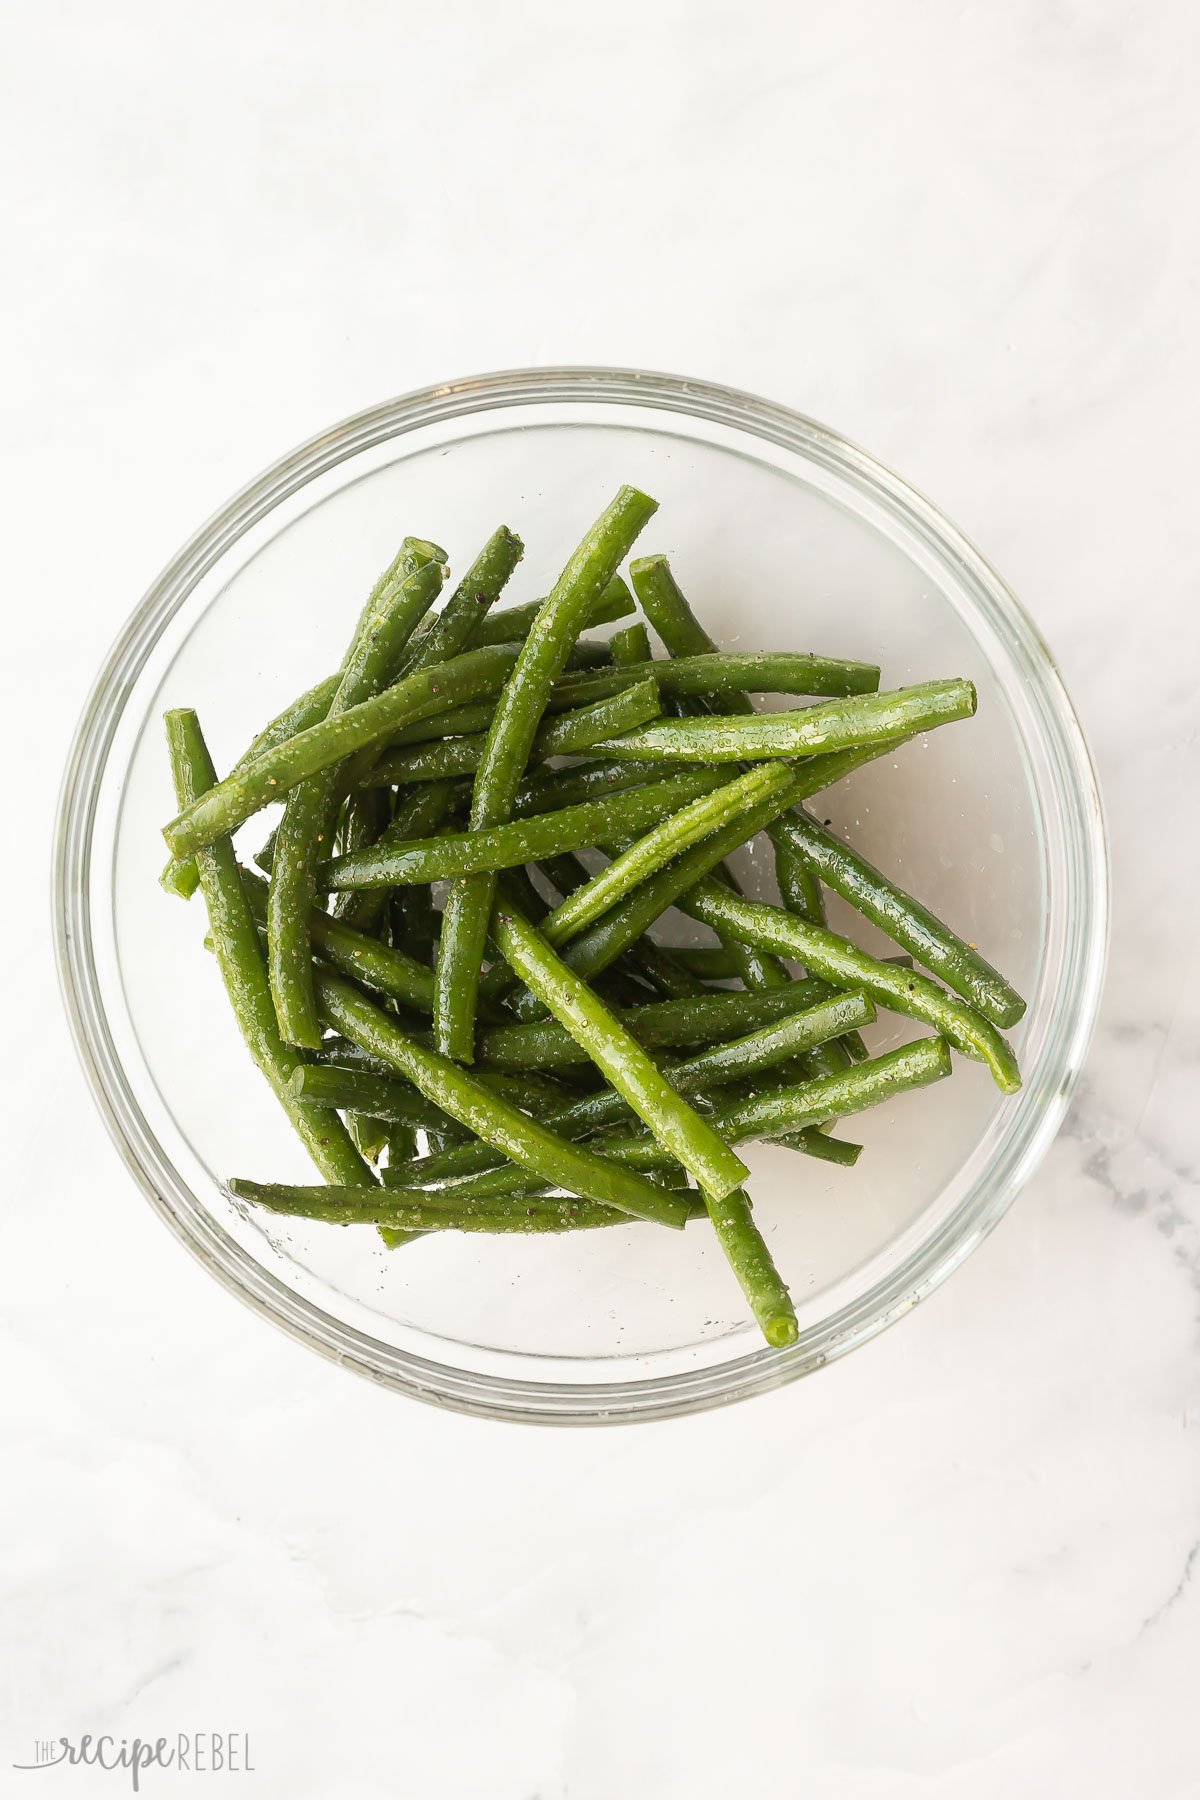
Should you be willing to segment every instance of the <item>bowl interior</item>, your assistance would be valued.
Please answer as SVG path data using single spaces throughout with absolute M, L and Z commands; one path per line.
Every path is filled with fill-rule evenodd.
M 389 1254 L 371 1231 L 265 1220 L 230 1201 L 221 1188 L 228 1176 L 310 1179 L 305 1157 L 241 1046 L 209 955 L 201 901 L 184 905 L 161 891 L 162 824 L 174 811 L 160 719 L 168 706 L 196 706 L 219 768 L 231 763 L 265 719 L 337 663 L 367 588 L 407 531 L 441 541 L 459 572 L 497 522 L 510 523 L 528 546 L 508 599 L 544 594 L 582 530 L 622 480 L 641 485 L 662 503 L 639 548 L 666 550 L 695 607 L 724 647 L 818 650 L 881 662 L 884 686 L 961 673 L 978 684 L 979 715 L 883 758 L 814 803 L 816 810 L 980 947 L 1031 1000 L 1016 1042 L 1036 1069 L 1049 1041 L 1061 928 L 1051 913 L 1048 848 L 1062 829 L 1018 650 L 980 600 L 977 580 L 851 467 L 829 462 L 816 447 L 782 447 L 723 421 L 628 404 L 530 399 L 521 405 L 406 423 L 317 468 L 249 523 L 211 538 L 111 710 L 111 742 L 97 772 L 87 898 L 96 989 L 124 1107 L 137 1117 L 141 1163 L 174 1224 L 234 1282 L 292 1325 L 405 1387 L 547 1385 L 596 1409 L 629 1387 L 768 1359 L 706 1226 L 675 1234 L 642 1227 L 519 1241 L 448 1236 Z M 849 1172 L 758 1145 L 748 1151 L 757 1216 L 796 1298 L 805 1342 L 814 1343 L 831 1319 L 859 1320 L 894 1273 L 952 1234 L 992 1177 L 1026 1094 L 1006 1103 L 981 1068 L 958 1059 L 954 1079 L 844 1124 L 867 1148 Z M 884 955 L 895 948 L 834 899 L 830 922 Z M 875 1051 L 915 1033 L 886 1015 L 865 1035 Z M 772 896 L 770 866 L 756 854 L 745 862 L 751 886 Z M 712 942 L 676 914 L 659 936 Z M 269 821 L 256 819 L 241 836 L 244 856 L 259 845 Z

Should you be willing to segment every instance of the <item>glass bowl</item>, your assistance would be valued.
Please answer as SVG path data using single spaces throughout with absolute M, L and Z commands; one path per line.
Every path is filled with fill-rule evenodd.
M 54 889 L 62 988 L 84 1068 L 111 1133 L 144 1192 L 173 1231 L 230 1290 L 308 1345 L 396 1390 L 468 1412 L 527 1421 L 602 1422 L 671 1415 L 751 1395 L 813 1370 L 899 1319 L 964 1259 L 1010 1204 L 1060 1123 L 1096 1017 L 1106 942 L 1107 870 L 1102 811 L 1086 744 L 1050 655 L 1024 611 L 976 550 L 921 495 L 834 433 L 773 403 L 702 383 L 636 372 L 578 369 L 497 374 L 426 390 L 364 412 L 294 450 L 237 496 L 184 546 L 135 610 L 99 676 L 79 728 L 64 782 Z M 644 1227 L 519 1240 L 446 1235 L 389 1254 L 373 1233 L 261 1217 L 229 1199 L 225 1178 L 313 1179 L 281 1112 L 249 1065 L 203 942 L 203 911 L 161 891 L 162 823 L 174 812 L 160 720 L 168 706 L 196 705 L 219 767 L 229 764 L 265 719 L 336 664 L 365 592 L 406 531 L 444 542 L 460 570 L 496 523 L 509 522 L 528 546 L 510 597 L 544 594 L 578 535 L 623 480 L 651 491 L 662 503 L 640 549 L 666 551 L 705 623 L 726 646 L 809 649 L 881 662 L 884 686 L 961 673 L 978 684 L 979 716 L 879 760 L 818 801 L 819 810 L 1000 965 L 1030 1000 L 1017 1040 L 1026 1084 L 1005 1101 L 981 1067 L 958 1060 L 954 1079 L 852 1120 L 866 1153 L 851 1172 L 763 1146 L 750 1149 L 756 1214 L 798 1302 L 800 1341 L 785 1350 L 764 1348 L 707 1229 L 668 1234 Z M 831 923 L 886 954 L 887 942 L 834 904 Z M 878 1050 L 912 1033 L 885 1015 L 867 1036 Z

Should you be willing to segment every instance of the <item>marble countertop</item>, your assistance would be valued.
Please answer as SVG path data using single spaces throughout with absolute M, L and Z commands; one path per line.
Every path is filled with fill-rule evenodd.
M 128 1776 L 82 1768 L 11 1772 L 56 1735 L 248 1732 L 255 1772 L 219 1781 L 280 1800 L 702 1800 L 767 1789 L 809 1800 L 1168 1800 L 1200 1794 L 1200 1751 L 1188 1719 L 1200 1650 L 1200 1204 L 1197 1169 L 1200 614 L 1195 69 L 1200 16 L 1183 2 L 784 5 L 457 6 L 217 4 L 199 9 L 54 0 L 10 16 L 1 124 L 10 264 L 4 307 L 8 832 L 28 879 L 7 883 L 9 1044 L 1 1297 L 0 1792 L 122 1793 Z M 1115 864 L 1114 940 L 1102 1024 L 1067 1126 L 1024 1196 L 979 1254 L 905 1323 L 821 1375 L 755 1403 L 665 1426 L 581 1434 L 478 1423 L 402 1402 L 319 1361 L 234 1304 L 174 1243 L 133 1188 L 84 1092 L 55 997 L 44 893 L 54 795 L 70 726 L 104 650 L 145 585 L 194 524 L 286 446 L 374 399 L 459 373 L 558 360 L 671 368 L 767 393 L 841 429 L 934 496 L 1001 568 L 1045 630 L 1090 734 L 1106 795 Z M 147 1771 L 144 1794 L 204 1791 L 204 1779 Z

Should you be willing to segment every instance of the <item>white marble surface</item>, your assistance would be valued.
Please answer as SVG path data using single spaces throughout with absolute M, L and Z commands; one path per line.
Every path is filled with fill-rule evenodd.
M 6 226 L 4 430 L 7 842 L 23 874 L 5 884 L 8 1014 L 0 1390 L 0 1793 L 127 1791 L 121 1774 L 9 1771 L 41 1735 L 248 1730 L 257 1772 L 225 1783 L 285 1800 L 704 1800 L 758 1790 L 816 1800 L 1171 1800 L 1200 1793 L 1200 1754 L 1190 1717 L 1200 1645 L 1200 1208 L 1196 1188 L 1200 1008 L 1194 928 L 1200 567 L 1194 7 L 1109 0 L 634 6 L 219 3 L 199 8 L 51 2 L 7 12 L 1 117 Z M 771 394 L 843 429 L 934 495 L 999 564 L 1045 628 L 1089 728 L 1105 785 L 1116 862 L 1115 939 L 1102 1027 L 1068 1128 L 1003 1228 L 927 1306 L 866 1350 L 786 1393 L 714 1416 L 597 1436 L 492 1426 L 410 1405 L 326 1366 L 237 1307 L 173 1242 L 129 1183 L 82 1090 L 53 988 L 44 896 L 52 804 L 69 723 L 120 620 L 192 525 L 285 446 L 375 398 L 461 372 L 555 360 L 630 363 L 700 374 Z M 142 1792 L 172 1794 L 219 1781 L 149 1773 Z

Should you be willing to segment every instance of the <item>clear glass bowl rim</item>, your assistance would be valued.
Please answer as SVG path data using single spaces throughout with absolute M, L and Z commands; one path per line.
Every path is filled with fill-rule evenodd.
M 53 875 L 54 936 L 61 991 L 80 1061 L 105 1124 L 134 1178 L 171 1230 L 226 1288 L 295 1338 L 383 1386 L 436 1404 L 480 1416 L 540 1423 L 610 1423 L 674 1416 L 732 1402 L 791 1381 L 858 1346 L 907 1313 L 958 1267 L 1002 1217 L 1058 1130 L 1082 1066 L 1098 1010 L 1107 949 L 1110 869 L 1102 803 L 1087 743 L 1052 656 L 1016 597 L 968 539 L 920 493 L 863 451 L 823 425 L 778 404 L 727 387 L 659 373 L 594 366 L 502 371 L 426 388 L 370 407 L 297 447 L 248 484 L 191 537 L 156 579 L 129 618 L 94 683 L 70 751 L 61 789 Z M 224 1233 L 181 1180 L 142 1116 L 111 1040 L 94 962 L 88 897 L 97 794 L 122 709 L 156 640 L 201 578 L 242 535 L 297 489 L 361 451 L 423 425 L 494 409 L 553 403 L 628 405 L 686 415 L 738 429 L 829 468 L 897 516 L 969 582 L 976 602 L 1016 658 L 1043 731 L 1066 829 L 1073 890 L 1060 992 L 1076 1000 L 1059 1008 L 1043 1057 L 1036 1105 L 1026 1101 L 982 1176 L 940 1228 L 864 1294 L 783 1350 L 763 1348 L 716 1367 L 613 1383 L 569 1384 L 514 1379 L 462 1370 L 397 1349 L 328 1315 L 268 1273 Z

